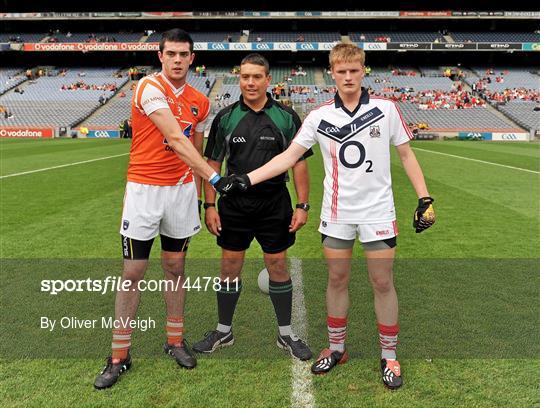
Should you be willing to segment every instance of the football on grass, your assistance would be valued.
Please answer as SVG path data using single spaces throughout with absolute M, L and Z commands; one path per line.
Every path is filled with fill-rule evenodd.
M 266 294 L 269 294 L 269 276 L 267 268 L 265 268 L 260 271 L 258 278 L 258 285 L 261 291 Z

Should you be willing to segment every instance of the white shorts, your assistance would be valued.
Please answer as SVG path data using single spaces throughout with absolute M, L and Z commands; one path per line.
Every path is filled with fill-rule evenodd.
M 197 194 L 195 182 L 171 186 L 162 186 L 143 184 L 128 181 L 126 186 L 120 232 L 123 235 L 133 239 L 147 241 L 161 234 L 171 238 L 180 239 L 192 236 L 199 232 L 201 228 L 198 211 Z
M 395 220 L 390 222 L 371 224 L 338 224 L 325 221 L 321 221 L 319 228 L 319 232 L 330 237 L 346 240 L 354 240 L 358 234 L 360 242 L 364 243 L 388 239 L 398 235 L 397 224 Z

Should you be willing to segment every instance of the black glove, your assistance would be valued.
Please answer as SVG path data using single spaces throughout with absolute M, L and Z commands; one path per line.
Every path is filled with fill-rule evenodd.
M 198 199 L 198 210 L 199 218 L 201 218 L 201 212 L 202 200 Z
M 245 191 L 248 187 L 245 180 L 246 176 L 247 175 L 237 176 L 233 174 L 232 175 L 220 178 L 213 183 L 213 188 L 214 187 L 216 191 L 223 195 L 229 194 L 240 191 Z M 249 179 L 247 181 L 249 184 Z
M 432 204 L 435 200 L 430 197 L 423 197 L 419 199 L 417 210 L 415 210 L 413 221 L 413 227 L 416 231 L 416 233 L 420 233 L 431 226 L 435 223 L 435 213 Z
M 249 187 L 251 187 L 251 182 L 247 174 L 243 174 L 241 175 L 234 175 L 234 179 L 235 183 L 237 183 L 239 191 L 245 192 Z

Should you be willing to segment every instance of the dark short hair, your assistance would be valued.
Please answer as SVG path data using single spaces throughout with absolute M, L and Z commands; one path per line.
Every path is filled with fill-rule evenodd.
M 163 52 L 165 42 L 185 42 L 189 43 L 190 47 L 190 52 L 193 52 L 194 42 L 190 35 L 185 31 L 181 29 L 175 28 L 162 33 L 162 36 L 159 44 L 159 48 L 160 52 Z
M 242 65 L 249 63 L 250 64 L 263 66 L 265 69 L 266 76 L 270 73 L 269 63 L 267 59 L 265 57 L 258 53 L 251 53 L 242 59 L 241 64 Z

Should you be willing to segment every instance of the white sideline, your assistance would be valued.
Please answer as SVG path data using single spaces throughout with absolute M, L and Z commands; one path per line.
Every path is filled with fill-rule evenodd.
M 535 174 L 540 174 L 540 172 L 532 170 L 506 165 L 475 159 L 470 158 L 451 154 L 434 151 L 427 149 L 418 148 L 413 146 L 413 150 L 415 150 L 432 153 L 447 156 L 471 161 L 476 162 L 507 168 L 521 171 L 528 172 Z
M 29 174 L 46 171 L 54 169 L 62 168 L 82 164 L 98 161 L 114 158 L 127 155 L 130 153 L 123 153 L 116 155 L 110 156 L 87 160 L 78 162 L 55 166 L 39 169 L 16 173 L 0 176 L 0 179 L 24 175 Z
M 312 374 L 310 370 L 310 362 L 305 362 L 292 358 L 292 382 L 291 407 L 296 408 L 307 408 L 315 406 L 312 383 Z M 302 340 L 307 341 L 307 315 L 304 300 L 302 276 L 302 260 L 293 257 L 291 260 L 291 277 L 293 285 L 293 297 L 292 322 L 295 332 Z

